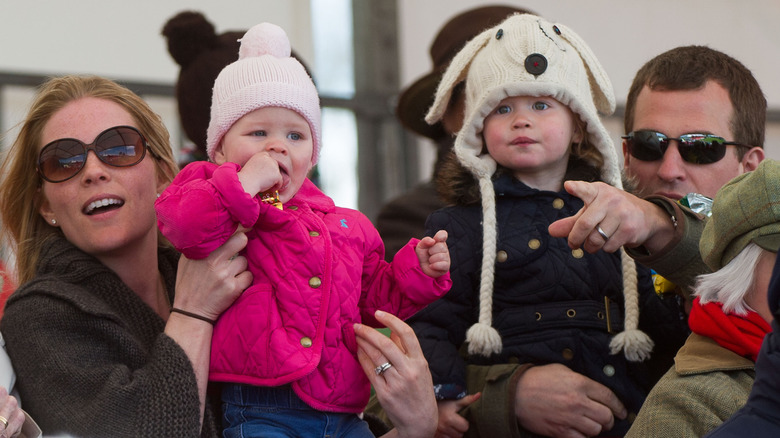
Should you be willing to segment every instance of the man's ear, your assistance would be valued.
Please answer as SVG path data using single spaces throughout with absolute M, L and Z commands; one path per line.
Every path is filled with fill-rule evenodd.
M 742 166 L 743 164 L 743 171 L 746 172 L 752 171 L 756 169 L 761 161 L 763 161 L 765 157 L 765 153 L 762 147 L 754 147 L 747 151 L 741 161 Z
M 622 146 L 624 160 L 624 164 L 623 169 L 628 169 L 630 158 L 630 153 L 629 153 L 626 139 L 623 139 Z

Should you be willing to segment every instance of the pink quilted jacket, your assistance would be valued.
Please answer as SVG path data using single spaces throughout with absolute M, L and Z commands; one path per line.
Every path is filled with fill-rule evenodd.
M 249 240 L 245 252 L 254 281 L 235 303 L 221 315 L 214 330 L 211 355 L 210 380 L 276 387 L 290 382 L 297 395 L 317 410 L 361 413 L 369 397 L 369 384 L 356 357 L 356 344 L 353 327 L 356 322 L 378 326 L 373 314 L 378 308 L 405 319 L 446 293 L 452 285 L 448 274 L 434 280 L 423 273 L 414 250 L 415 238 L 399 251 L 391 264 L 384 261 L 384 248 L 377 231 L 366 217 L 357 211 L 338 207 L 308 180 L 282 210 L 261 202 L 244 192 L 237 177 L 238 165 L 230 163 L 217 167 L 214 163 L 196 162 L 184 168 L 156 202 L 159 227 L 164 235 L 188 258 L 203 258 L 229 238 L 240 223 L 251 230 L 247 234 Z

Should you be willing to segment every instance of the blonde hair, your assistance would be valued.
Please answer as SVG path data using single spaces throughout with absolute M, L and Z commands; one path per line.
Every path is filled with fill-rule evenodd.
M 71 102 L 88 97 L 102 99 L 119 104 L 130 114 L 147 140 L 154 161 L 158 180 L 166 182 L 171 182 L 178 170 L 170 144 L 169 135 L 160 117 L 135 93 L 111 80 L 96 76 L 81 76 L 71 75 L 50 79 L 40 86 L 18 136 L 10 148 L 0 168 L 0 212 L 3 224 L 3 234 L 13 247 L 16 253 L 17 283 L 22 284 L 34 277 L 43 244 L 60 231 L 46 223 L 39 213 L 43 198 L 40 190 L 43 182 L 37 172 L 37 163 L 44 128 L 53 115 Z

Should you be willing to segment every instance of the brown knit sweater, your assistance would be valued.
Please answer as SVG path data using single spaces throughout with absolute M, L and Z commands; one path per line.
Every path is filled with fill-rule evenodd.
M 24 407 L 38 422 L 45 434 L 67 433 L 75 436 L 148 437 L 215 437 L 219 434 L 215 407 L 208 402 L 202 432 L 199 423 L 199 404 L 196 380 L 190 361 L 177 343 L 163 333 L 165 322 L 110 270 L 95 259 L 76 248 L 63 238 L 55 238 L 44 247 L 36 278 L 20 287 L 9 299 L 0 326 L 17 375 L 17 385 Z M 159 265 L 172 303 L 178 254 L 171 250 L 159 250 Z

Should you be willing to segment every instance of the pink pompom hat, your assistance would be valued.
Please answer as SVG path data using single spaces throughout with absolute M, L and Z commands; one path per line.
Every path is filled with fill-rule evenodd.
M 283 29 L 271 23 L 261 23 L 250 28 L 240 40 L 239 59 L 223 69 L 215 81 L 212 98 L 211 117 L 207 132 L 207 154 L 213 162 L 215 150 L 225 134 L 235 122 L 248 113 L 264 107 L 280 107 L 292 110 L 300 114 L 308 123 L 312 132 L 313 142 L 312 164 L 316 164 L 319 156 L 321 137 L 321 114 L 319 96 L 312 80 L 301 63 L 291 56 L 291 46 L 287 35 Z

